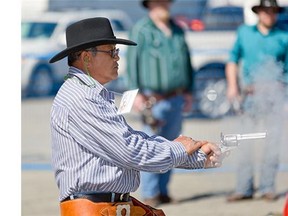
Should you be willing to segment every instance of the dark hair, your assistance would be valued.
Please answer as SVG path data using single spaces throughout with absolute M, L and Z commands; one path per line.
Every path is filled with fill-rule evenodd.
M 84 50 L 83 50 L 80 51 L 72 53 L 71 52 L 68 56 L 68 66 L 72 66 L 73 63 L 77 60 L 78 60 L 81 54 Z M 87 49 L 84 51 L 91 51 L 93 56 L 97 55 L 96 54 L 96 49 L 97 51 L 96 47 L 92 47 L 92 48 Z
M 77 51 L 79 52 L 70 53 L 68 56 L 68 66 L 72 66 L 72 65 L 75 61 L 79 59 L 80 55 L 82 52 L 83 51 Z

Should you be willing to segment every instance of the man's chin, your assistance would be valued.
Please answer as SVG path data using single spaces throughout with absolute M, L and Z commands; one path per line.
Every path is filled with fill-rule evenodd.
M 113 80 L 114 80 L 118 78 L 118 72 L 115 73 L 117 74 L 114 74 L 113 78 L 112 76 Z

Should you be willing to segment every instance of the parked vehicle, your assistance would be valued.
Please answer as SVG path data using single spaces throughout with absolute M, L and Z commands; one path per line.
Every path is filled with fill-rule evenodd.
M 123 11 L 113 10 L 88 10 L 83 11 L 45 12 L 44 13 L 28 15 L 26 12 L 23 16 L 21 22 L 21 28 L 22 48 L 21 52 L 22 56 L 21 73 L 21 83 L 22 97 L 37 96 L 45 96 L 55 94 L 61 84 L 63 83 L 64 77 L 67 72 L 67 62 L 66 58 L 54 64 L 50 64 L 48 63 L 51 57 L 65 48 L 65 31 L 67 26 L 72 23 L 81 19 L 98 16 L 104 16 L 110 19 L 111 23 L 116 35 L 122 34 L 128 30 L 131 27 L 132 23 L 130 19 Z M 124 66 L 119 68 L 119 73 L 123 72 L 123 68 L 126 64 L 119 64 Z

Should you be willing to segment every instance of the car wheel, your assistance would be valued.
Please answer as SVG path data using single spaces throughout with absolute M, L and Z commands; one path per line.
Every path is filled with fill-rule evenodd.
M 199 102 L 199 108 L 202 114 L 210 118 L 219 118 L 224 116 L 229 113 L 231 106 L 226 96 L 226 80 L 222 79 L 215 82 L 211 82 L 207 84 L 206 88 L 203 90 L 200 101 Z
M 205 65 L 198 70 L 195 75 L 195 81 L 194 112 L 199 116 L 210 118 L 219 118 L 227 114 L 230 110 L 230 106 L 226 98 L 226 85 L 225 68 L 225 64 L 218 62 L 213 62 Z
M 52 94 L 53 92 L 53 85 L 54 81 L 52 72 L 49 66 L 43 65 L 41 65 L 36 68 L 33 73 L 30 80 L 28 90 L 28 96 L 36 96 L 34 97 L 43 96 L 48 96 Z

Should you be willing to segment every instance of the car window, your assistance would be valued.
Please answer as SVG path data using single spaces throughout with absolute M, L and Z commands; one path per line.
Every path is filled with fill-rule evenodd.
M 21 24 L 21 38 L 24 39 L 46 38 L 50 38 L 53 33 L 53 32 L 55 29 L 57 24 L 52 22 L 27 22 L 23 21 Z
M 202 20 L 204 25 L 204 29 L 207 30 L 236 30 L 240 24 L 241 25 L 244 21 L 243 8 L 241 7 L 231 6 L 227 7 L 221 7 L 211 8 L 204 12 Z
M 280 11 L 282 12 L 278 14 L 277 23 L 278 26 L 283 29 L 287 31 L 288 31 L 288 7 L 285 7 L 283 11 Z
M 112 19 L 110 20 L 113 30 L 118 31 L 123 31 L 127 30 L 126 28 L 120 20 L 114 19 Z

